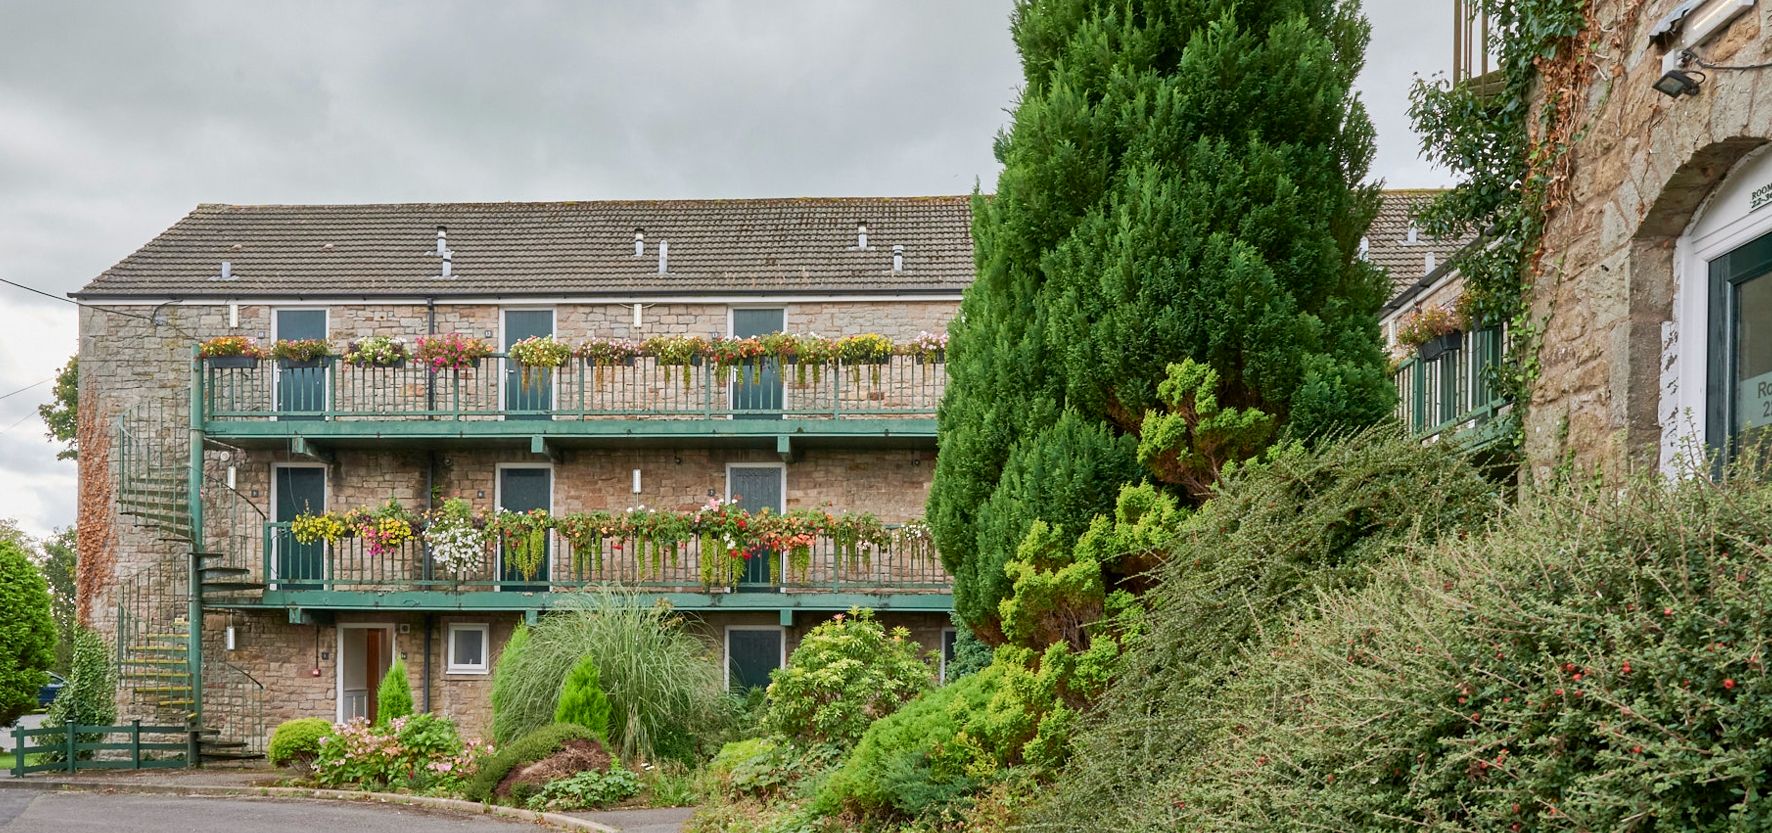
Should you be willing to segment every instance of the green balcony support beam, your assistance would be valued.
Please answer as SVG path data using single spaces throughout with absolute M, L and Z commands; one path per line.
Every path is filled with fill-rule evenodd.
M 554 462 L 558 463 L 563 461 L 563 456 L 559 448 L 551 444 L 545 436 L 533 434 L 530 438 L 530 452 L 537 456 L 544 457 Z
M 790 435 L 777 435 L 776 442 L 776 450 L 781 459 L 786 463 L 791 463 L 795 462 L 795 453 Z
M 795 611 L 791 608 L 784 608 L 780 610 L 779 620 L 779 624 L 784 627 L 792 627 L 794 623 Z
M 317 445 L 304 436 L 297 435 L 290 438 L 290 453 L 295 456 L 303 457 L 333 466 L 336 462 L 336 454 L 330 450 Z

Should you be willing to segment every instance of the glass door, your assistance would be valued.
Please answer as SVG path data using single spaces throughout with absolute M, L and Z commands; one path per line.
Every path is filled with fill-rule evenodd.
M 293 366 L 279 360 L 276 372 L 276 411 L 282 420 L 305 420 L 320 419 L 326 406 L 327 388 L 327 359 Z M 278 341 L 323 340 L 328 337 L 328 315 L 325 309 L 278 309 L 275 314 L 274 339 Z
M 758 368 L 742 367 L 735 371 L 735 377 L 731 384 L 730 394 L 735 419 L 781 419 L 783 404 L 783 382 L 778 364 L 774 359 L 763 359 Z M 732 309 L 732 335 L 736 338 L 746 338 L 784 331 L 784 309 Z
M 549 411 L 553 408 L 553 368 L 522 368 L 507 357 L 504 384 L 506 419 L 550 419 Z M 552 310 L 506 310 L 503 314 L 503 349 L 508 353 L 512 345 L 526 338 L 554 335 L 554 314 Z
M 728 497 L 747 512 L 754 513 L 766 508 L 777 513 L 784 512 L 784 468 L 772 466 L 731 466 L 728 470 Z M 772 574 L 771 566 L 779 561 L 782 554 L 766 550 L 749 553 L 739 583 L 741 588 L 761 589 L 774 587 L 778 584 Z
M 502 589 L 521 592 L 546 592 L 549 588 L 548 582 L 551 541 L 545 531 L 538 540 L 525 542 L 514 549 L 508 541 L 500 541 L 500 577 Z M 508 467 L 498 469 L 498 507 L 512 512 L 551 511 L 551 470 L 544 467 Z
M 1711 262 L 1710 376 L 1707 430 L 1711 445 L 1727 458 L 1736 455 L 1745 443 L 1772 439 L 1772 376 L 1772 235 L 1763 236 Z
M 273 473 L 274 521 L 280 524 L 292 523 L 300 514 L 318 514 L 325 511 L 325 469 L 317 466 L 276 466 Z M 281 589 L 299 589 L 316 587 L 324 577 L 324 540 L 300 544 L 284 527 L 276 539 L 276 580 Z

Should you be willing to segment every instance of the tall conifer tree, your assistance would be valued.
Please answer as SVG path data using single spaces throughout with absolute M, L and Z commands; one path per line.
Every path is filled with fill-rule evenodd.
M 1197 501 L 1221 463 L 1249 453 L 1281 430 L 1298 436 L 1383 419 L 1393 401 L 1375 315 L 1387 291 L 1382 275 L 1357 257 L 1358 244 L 1377 208 L 1377 188 L 1363 184 L 1373 149 L 1373 128 L 1352 90 L 1370 31 L 1352 0 L 1022 0 L 1011 18 L 1026 81 L 1011 127 L 995 143 L 1003 168 L 994 197 L 974 199 L 977 274 L 952 333 L 949 391 L 939 413 L 941 449 L 928 513 L 963 617 L 987 638 L 997 635 L 997 604 L 1008 590 L 1002 567 L 1035 518 L 1053 522 L 1074 538 L 1094 514 L 1111 512 L 1120 486 L 1152 475 Z M 1138 448 L 1147 412 L 1183 420 L 1161 432 L 1174 449 Z M 1223 410 L 1211 425 L 1194 425 L 1201 403 Z M 1182 373 L 1160 392 L 1173 364 Z

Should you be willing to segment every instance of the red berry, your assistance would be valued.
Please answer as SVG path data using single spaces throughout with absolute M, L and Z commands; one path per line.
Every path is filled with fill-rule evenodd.
M 1723 682 L 1724 688 L 1732 690 L 1735 686 L 1735 681 L 1731 678 L 1726 678 Z

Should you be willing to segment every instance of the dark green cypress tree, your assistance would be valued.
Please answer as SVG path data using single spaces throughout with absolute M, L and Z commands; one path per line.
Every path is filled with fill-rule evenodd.
M 1011 20 L 1027 80 L 1011 126 L 995 143 L 1003 168 L 995 197 L 974 199 L 977 276 L 952 332 L 949 391 L 939 413 L 941 449 L 928 512 L 944 562 L 956 578 L 956 607 L 982 636 L 997 636 L 996 607 L 1007 587 L 1001 568 L 1035 518 L 1049 520 L 1074 539 L 1091 516 L 1111 512 L 1120 487 L 1149 473 L 1197 502 L 1221 465 L 1251 453 L 1279 431 L 1307 437 L 1332 427 L 1380 421 L 1393 403 L 1375 316 L 1387 288 L 1379 272 L 1357 258 L 1358 242 L 1376 210 L 1377 190 L 1363 183 L 1374 143 L 1370 121 L 1351 90 L 1369 33 L 1354 0 L 1023 0 Z M 1212 426 L 1161 426 L 1174 450 L 1137 448 L 1146 413 L 1191 423 L 1205 398 L 1221 411 Z M 1172 364 L 1181 375 L 1163 393 Z

